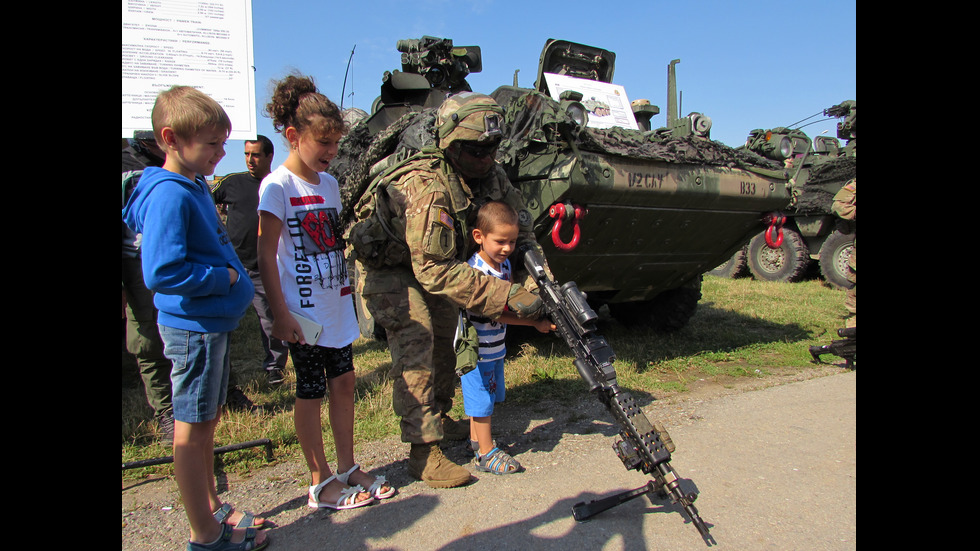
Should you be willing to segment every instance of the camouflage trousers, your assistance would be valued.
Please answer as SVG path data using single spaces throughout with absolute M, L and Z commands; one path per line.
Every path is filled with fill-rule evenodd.
M 172 414 L 172 386 L 170 377 L 173 363 L 164 355 L 164 346 L 156 323 L 157 312 L 153 302 L 153 294 L 145 285 L 142 272 L 141 260 L 137 258 L 122 258 L 122 287 L 126 295 L 127 340 L 126 345 L 128 351 L 135 356 L 144 385 L 146 398 L 156 417 Z
M 366 283 L 363 298 L 370 313 L 387 332 L 387 340 L 392 360 L 390 375 L 393 381 L 392 401 L 394 412 L 401 417 L 401 441 L 418 444 L 442 441 L 443 435 L 441 415 L 451 409 L 455 392 L 455 373 L 456 359 L 453 342 L 457 326 L 458 308 L 443 298 L 424 291 L 414 279 L 396 277 L 400 284 L 387 286 L 385 292 L 371 292 L 372 287 L 377 291 L 379 286 Z M 370 273 L 368 281 L 378 276 Z

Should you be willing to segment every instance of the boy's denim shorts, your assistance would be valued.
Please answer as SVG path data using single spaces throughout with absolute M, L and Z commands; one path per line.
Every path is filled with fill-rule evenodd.
M 464 405 L 464 413 L 471 417 L 486 417 L 492 415 L 495 403 L 503 402 L 505 398 L 504 369 L 504 358 L 487 362 L 477 362 L 477 368 L 463 375 L 460 379 Z
M 171 375 L 174 419 L 188 423 L 206 422 L 216 418 L 219 409 L 225 402 L 230 372 L 229 332 L 211 333 L 202 333 L 158 325 L 161 338 L 164 344 L 164 354 L 173 364 Z

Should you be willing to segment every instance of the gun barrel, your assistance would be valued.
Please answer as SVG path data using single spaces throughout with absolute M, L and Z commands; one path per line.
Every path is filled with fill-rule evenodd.
M 673 501 L 681 504 L 684 510 L 701 535 L 707 539 L 711 538 L 709 530 L 701 518 L 697 509 L 693 503 L 697 498 L 697 494 L 693 492 L 685 495 L 681 490 L 677 475 L 667 461 L 657 465 L 658 480 L 669 493 Z
M 699 516 L 696 510 L 692 514 L 689 510 L 688 513 L 691 517 L 694 524 L 696 528 L 703 537 L 710 540 L 711 536 L 707 527 L 703 521 Z

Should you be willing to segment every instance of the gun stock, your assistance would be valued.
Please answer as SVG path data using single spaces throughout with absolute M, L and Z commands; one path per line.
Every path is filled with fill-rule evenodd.
M 605 338 L 596 333 L 596 315 L 574 282 L 567 282 L 560 287 L 548 277 L 542 257 L 535 250 L 528 250 L 523 257 L 525 266 L 536 282 L 547 314 L 556 328 L 556 332 L 566 343 L 575 355 L 574 363 L 580 375 L 620 426 L 620 440 L 615 441 L 613 448 L 627 469 L 641 471 L 645 474 L 653 476 L 653 480 L 643 487 L 599 500 L 575 505 L 572 512 L 576 520 L 582 520 L 628 500 L 650 492 L 659 492 L 662 497 L 668 497 L 674 502 L 680 504 L 699 532 L 709 544 L 713 541 L 694 504 L 697 497 L 696 491 L 684 494 L 679 485 L 679 480 L 670 463 L 673 444 L 663 427 L 658 424 L 652 424 L 630 394 L 622 390 L 616 382 L 615 355 Z

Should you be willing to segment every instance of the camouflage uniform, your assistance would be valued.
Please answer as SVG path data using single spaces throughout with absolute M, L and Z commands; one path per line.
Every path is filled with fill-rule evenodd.
M 369 218 L 376 208 L 400 243 L 389 243 L 374 263 L 364 255 L 355 224 L 349 236 L 359 273 L 357 289 L 376 322 L 385 328 L 392 357 L 393 409 L 401 418 L 402 441 L 424 445 L 444 439 L 442 417 L 451 409 L 455 390 L 456 358 L 453 343 L 460 308 L 476 311 L 495 319 L 506 309 L 513 284 L 474 270 L 465 262 L 476 247 L 469 236 L 478 208 L 489 200 L 503 200 L 522 215 L 518 246 L 539 248 L 533 236 L 530 217 L 519 191 L 511 185 L 502 168 L 495 164 L 487 176 L 463 180 L 447 159 L 444 151 L 453 139 L 474 139 L 482 129 L 467 129 L 441 137 L 440 149 L 427 148 L 380 177 L 386 180 L 384 205 L 380 207 L 369 192 L 357 207 L 358 220 Z M 440 115 L 460 109 L 460 104 L 477 97 L 486 98 L 484 110 L 500 113 L 500 108 L 485 96 L 470 93 L 459 103 L 454 95 L 440 109 Z
M 845 184 L 834 197 L 832 210 L 840 217 L 845 220 L 856 222 L 856 177 Z M 855 238 L 850 252 L 847 279 L 854 285 L 846 291 L 845 306 L 850 314 L 845 323 L 845 327 L 856 327 L 856 231 Z

